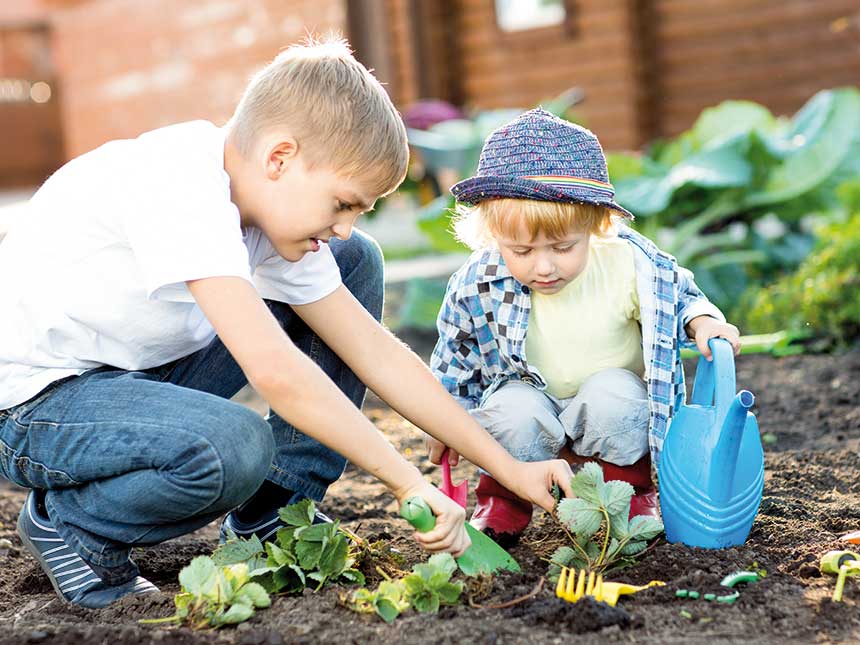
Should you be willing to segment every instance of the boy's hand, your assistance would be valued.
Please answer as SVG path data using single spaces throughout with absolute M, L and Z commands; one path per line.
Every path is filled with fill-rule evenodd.
M 574 497 L 571 487 L 572 470 L 567 462 L 563 460 L 558 459 L 538 462 L 516 462 L 516 468 L 513 472 L 505 473 L 505 477 L 496 477 L 504 486 L 525 500 L 529 500 L 550 513 L 554 509 L 555 501 L 551 491 L 554 484 L 558 485 L 566 497 Z
M 447 446 L 443 443 L 429 435 L 426 435 L 425 443 L 431 463 L 437 465 L 441 465 L 441 457 L 447 447 L 449 449 L 448 456 L 448 461 L 451 466 L 456 466 L 459 462 L 460 457 L 458 452 L 454 449 Z
M 422 548 L 431 553 L 440 552 L 449 552 L 455 557 L 459 557 L 472 544 L 465 530 L 465 510 L 426 481 L 422 480 L 414 487 L 395 494 L 400 504 L 413 496 L 417 496 L 425 500 L 431 508 L 436 519 L 435 527 L 430 531 L 422 533 L 416 531 L 412 535 Z
M 693 337 L 700 352 L 708 361 L 712 360 L 712 353 L 708 344 L 709 339 L 717 337 L 727 339 L 732 346 L 736 357 L 740 352 L 740 335 L 737 327 L 729 323 L 723 323 L 709 316 L 699 316 L 689 321 L 687 328 L 688 336 Z

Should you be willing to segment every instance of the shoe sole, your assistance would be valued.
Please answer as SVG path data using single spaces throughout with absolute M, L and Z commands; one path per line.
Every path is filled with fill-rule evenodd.
M 24 546 L 28 551 L 37 561 L 49 579 L 54 589 L 60 598 L 66 602 L 70 602 L 60 589 L 59 584 L 56 579 L 52 574 L 48 573 L 51 569 L 47 564 L 38 548 L 33 543 L 30 539 L 22 523 L 22 518 L 24 513 L 28 507 L 25 506 L 18 518 L 16 525 L 16 530 Z

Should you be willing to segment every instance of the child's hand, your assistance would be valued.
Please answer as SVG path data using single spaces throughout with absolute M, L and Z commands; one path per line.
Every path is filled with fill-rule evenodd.
M 457 558 L 470 546 L 471 542 L 465 529 L 465 509 L 442 493 L 438 489 L 427 482 L 423 480 L 416 487 L 397 494 L 398 500 L 401 504 L 406 500 L 414 496 L 424 499 L 430 507 L 436 519 L 435 527 L 431 530 L 423 533 L 415 531 L 412 536 L 424 549 L 430 552 L 448 552 Z
M 441 465 L 441 457 L 447 446 L 428 434 L 425 441 L 426 446 L 431 463 L 438 465 Z M 450 448 L 448 454 L 448 461 L 451 466 L 456 466 L 459 462 L 460 457 L 456 449 Z
M 688 334 L 693 337 L 700 352 L 708 361 L 712 360 L 712 353 L 708 344 L 709 339 L 717 337 L 727 339 L 732 346 L 735 356 L 739 354 L 741 348 L 739 331 L 737 327 L 729 323 L 723 323 L 709 316 L 700 316 L 691 320 L 688 324 Z
M 571 487 L 572 470 L 567 462 L 563 460 L 558 459 L 538 462 L 517 462 L 516 471 L 507 473 L 505 477 L 497 477 L 501 483 L 519 496 L 536 504 L 551 513 L 555 505 L 555 499 L 551 493 L 554 483 L 558 485 L 566 497 L 574 497 Z

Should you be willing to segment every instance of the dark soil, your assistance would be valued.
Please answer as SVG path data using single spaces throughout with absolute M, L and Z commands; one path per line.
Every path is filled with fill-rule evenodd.
M 563 642 L 756 643 L 860 642 L 860 580 L 848 579 L 842 604 L 830 602 L 835 577 L 818 573 L 818 560 L 827 550 L 847 547 L 837 537 L 860 526 L 860 351 L 836 356 L 807 356 L 776 359 L 764 355 L 738 358 L 738 386 L 753 390 L 761 432 L 767 435 L 765 492 L 760 512 L 745 546 L 716 551 L 658 542 L 636 566 L 610 575 L 613 580 L 641 584 L 657 578 L 668 584 L 623 599 L 615 609 L 588 599 L 574 605 L 555 598 L 549 582 L 528 600 L 503 608 L 496 607 L 533 593 L 546 569 L 545 559 L 564 538 L 542 511 L 513 552 L 525 572 L 469 582 L 464 605 L 444 608 L 437 617 L 408 613 L 389 626 L 374 616 L 356 614 L 340 605 L 340 596 L 348 589 L 335 587 L 297 597 L 276 597 L 272 606 L 241 626 L 208 632 L 138 624 L 138 619 L 171 615 L 179 570 L 195 555 L 210 553 L 217 541 L 217 525 L 136 554 L 143 574 L 163 589 L 162 593 L 127 599 L 100 611 L 84 610 L 58 600 L 32 558 L 22 550 L 13 526 L 25 492 L 7 487 L 0 492 L 0 540 L 0 591 L 0 643 L 212 643 L 255 644 L 352 642 L 475 643 Z M 347 527 L 367 538 L 389 540 L 410 565 L 422 558 L 390 495 L 367 475 L 351 469 L 331 490 L 322 509 L 342 519 Z M 438 470 L 426 461 L 420 436 L 413 427 L 371 396 L 365 412 L 404 453 L 438 482 Z M 765 578 L 740 590 L 740 599 L 732 606 L 675 597 L 677 588 L 725 594 L 719 583 L 730 572 L 753 567 L 767 572 Z M 461 464 L 454 476 L 474 478 L 475 468 Z

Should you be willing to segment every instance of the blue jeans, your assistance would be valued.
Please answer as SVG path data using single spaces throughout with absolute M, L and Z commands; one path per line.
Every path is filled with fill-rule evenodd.
M 58 533 L 108 584 L 119 584 L 137 575 L 137 568 L 129 556 L 131 546 L 151 545 L 194 531 L 250 498 L 265 479 L 306 497 L 321 500 L 328 486 L 339 478 L 347 464 L 345 458 L 297 430 L 272 412 L 267 419 L 230 399 L 247 383 L 246 377 L 218 337 L 205 348 L 170 364 L 143 371 L 130 372 L 107 366 L 55 382 L 31 400 L 0 412 L 0 474 L 22 486 L 46 490 L 45 505 Z M 344 284 L 377 320 L 381 319 L 383 300 L 382 254 L 371 238 L 356 230 L 348 241 L 330 241 Z M 317 363 L 356 406 L 361 406 L 367 388 L 285 303 L 266 302 L 294 343 Z
M 477 422 L 517 459 L 524 461 L 537 461 L 556 458 L 563 447 L 567 444 L 576 455 L 595 457 L 619 466 L 634 464 L 648 452 L 649 409 L 646 385 L 640 377 L 626 369 L 608 368 L 597 372 L 586 379 L 574 397 L 559 399 L 522 381 L 508 382 L 488 396 L 481 406 L 470 411 Z

